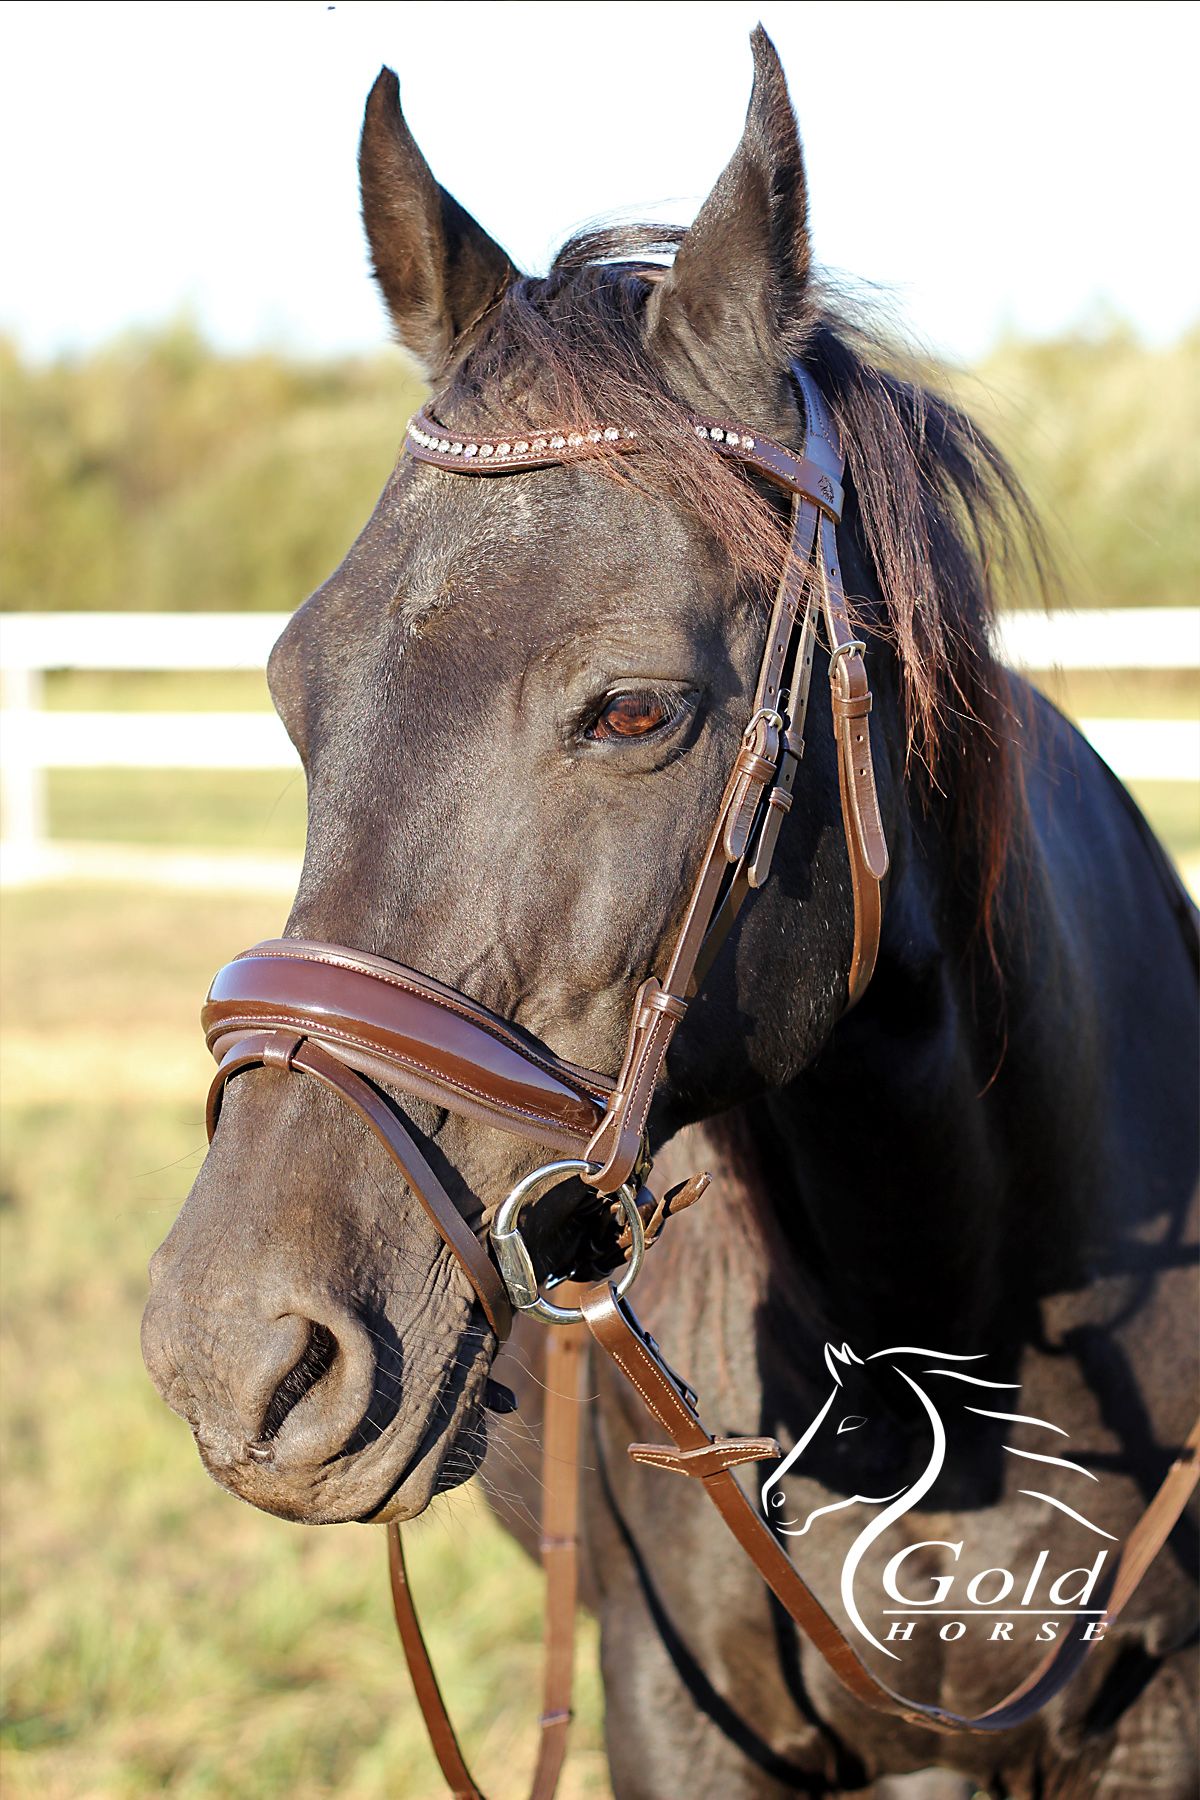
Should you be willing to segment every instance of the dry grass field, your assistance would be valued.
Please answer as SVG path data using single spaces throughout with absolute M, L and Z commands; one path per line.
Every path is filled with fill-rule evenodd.
M 186 1428 L 156 1397 L 141 1366 L 137 1337 L 147 1261 L 185 1195 L 203 1151 L 202 1101 L 208 1062 L 195 1022 L 207 978 L 232 948 L 279 929 L 279 904 L 74 888 L 31 890 L 5 896 L 2 1240 L 4 1460 L 2 1639 L 4 1731 L 0 1786 L 8 1800 L 128 1800 L 156 1794 L 225 1800 L 425 1800 L 440 1790 L 405 1675 L 388 1608 L 382 1532 L 355 1526 L 309 1530 L 266 1518 L 217 1489 L 202 1472 Z M 438 1505 L 413 1533 L 414 1576 L 465 1742 L 498 1800 L 524 1792 L 538 1706 L 540 1577 L 492 1522 L 482 1499 L 470 1491 Z M 584 1652 L 576 1749 L 563 1791 L 570 1800 L 606 1795 L 594 1658 Z

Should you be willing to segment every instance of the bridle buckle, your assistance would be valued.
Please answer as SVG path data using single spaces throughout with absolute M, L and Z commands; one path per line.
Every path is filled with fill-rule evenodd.
M 836 679 L 838 660 L 854 655 L 865 657 L 867 650 L 865 640 L 849 639 L 834 645 L 829 654 L 829 676 L 831 683 Z

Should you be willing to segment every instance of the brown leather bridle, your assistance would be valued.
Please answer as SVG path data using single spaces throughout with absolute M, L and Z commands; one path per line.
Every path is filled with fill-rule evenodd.
M 334 945 L 289 938 L 260 944 L 218 971 L 201 1017 L 218 1066 L 209 1098 L 209 1134 L 216 1128 L 224 1086 L 239 1071 L 265 1065 L 304 1073 L 336 1093 L 377 1136 L 469 1280 L 497 1339 L 505 1340 L 516 1307 L 552 1323 L 543 1440 L 543 1561 L 547 1576 L 545 1686 L 533 1800 L 549 1800 L 557 1785 L 570 1721 L 579 1425 L 583 1351 L 590 1336 L 636 1389 L 670 1443 L 630 1445 L 633 1460 L 696 1478 L 780 1602 L 852 1693 L 871 1707 L 938 1731 L 992 1732 L 1023 1723 L 1063 1686 L 1088 1652 L 1083 1618 L 1024 1682 L 979 1717 L 965 1717 L 900 1697 L 866 1669 L 730 1473 L 736 1465 L 782 1455 L 774 1439 L 712 1438 L 696 1411 L 696 1398 L 670 1369 L 622 1296 L 666 1218 L 700 1196 L 709 1178 L 700 1174 L 661 1199 L 652 1193 L 646 1127 L 653 1094 L 674 1032 L 750 890 L 764 885 L 800 763 L 818 621 L 825 627 L 843 823 L 853 892 L 854 942 L 846 989 L 847 1007 L 861 998 L 877 959 L 888 856 L 873 775 L 865 653 L 848 616 L 836 536 L 842 505 L 843 456 L 835 428 L 812 377 L 795 369 L 808 423 L 804 456 L 738 426 L 697 418 L 696 435 L 789 495 L 792 528 L 746 725 L 662 976 L 649 973 L 637 991 L 620 1068 L 613 1078 L 568 1062 L 474 1000 L 412 969 Z M 520 1211 L 539 1186 L 574 1173 L 622 1213 L 630 1258 L 618 1284 L 564 1285 L 574 1305 L 560 1306 L 541 1295 L 520 1229 Z M 389 1093 L 393 1088 L 500 1127 L 561 1154 L 520 1183 L 495 1211 L 469 1218 L 446 1193 Z M 493 477 L 639 451 L 637 435 L 615 425 L 474 439 L 451 432 L 426 409 L 410 423 L 405 449 L 410 458 L 455 473 Z M 391 1584 L 400 1635 L 438 1761 L 455 1796 L 480 1800 L 447 1715 L 413 1609 L 398 1528 L 388 1525 Z M 1171 1531 L 1200 1475 L 1200 1420 L 1096 1597 L 1114 1621 Z

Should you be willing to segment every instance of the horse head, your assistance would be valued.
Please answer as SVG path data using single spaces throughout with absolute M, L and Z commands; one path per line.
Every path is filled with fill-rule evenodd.
M 791 446 L 806 430 L 792 364 L 807 357 L 841 417 L 863 490 L 841 556 L 865 631 L 883 616 L 881 569 L 895 578 L 875 672 L 879 799 L 888 830 L 900 817 L 903 763 L 942 680 L 956 720 L 987 704 L 986 594 L 963 558 L 942 576 L 912 551 L 949 542 L 944 470 L 917 470 L 927 444 L 954 445 L 977 509 L 988 487 L 975 436 L 951 412 L 911 411 L 905 481 L 890 499 L 878 447 L 903 413 L 897 395 L 833 334 L 812 276 L 804 172 L 794 116 L 775 52 L 760 31 L 746 128 L 730 162 L 687 234 L 582 239 L 566 247 L 545 279 L 529 279 L 435 180 L 405 124 L 393 75 L 382 72 L 367 103 L 360 157 L 363 213 L 376 273 L 399 339 L 427 370 L 445 429 L 475 440 L 524 425 L 617 423 L 640 434 L 643 454 L 471 482 L 404 455 L 343 564 L 296 613 L 270 658 L 271 693 L 307 771 L 308 825 L 304 865 L 286 936 L 346 945 L 423 972 L 590 1070 L 617 1070 L 636 993 L 662 964 L 745 724 L 786 537 L 785 503 L 696 438 L 697 414 L 736 420 Z M 229 1081 L 213 1143 L 186 1205 L 152 1265 L 143 1352 L 161 1393 L 188 1421 L 214 1478 L 258 1506 L 306 1522 L 409 1518 L 478 1464 L 495 1336 L 459 1269 L 375 1138 L 320 1085 L 262 1066 Z M 647 1126 L 650 1141 L 795 1078 L 827 1040 L 844 1006 L 855 924 L 826 682 L 815 679 L 802 769 L 771 882 L 745 911 L 678 1035 Z M 543 1157 L 525 1140 L 408 1092 L 387 1091 L 458 1210 L 476 1226 Z M 541 1267 L 580 1269 L 598 1214 L 576 1181 L 540 1200 L 530 1238 Z M 954 670 L 947 659 L 959 628 L 979 640 Z M 994 782 L 1000 760 L 994 733 L 977 764 Z
M 901 1402 L 901 1418 L 912 1409 L 903 1407 L 904 1395 L 887 1391 L 879 1372 L 847 1345 L 825 1344 L 824 1359 L 834 1385 L 804 1433 L 761 1486 L 763 1511 L 775 1530 L 786 1536 L 804 1537 L 818 1519 L 856 1505 L 881 1506 L 895 1502 L 913 1483 L 907 1477 L 907 1435 L 897 1432 L 896 1401 Z M 802 1520 L 788 1513 L 784 1480 L 803 1457 L 805 1471 L 817 1472 L 825 1486 L 834 1488 L 842 1497 L 811 1509 Z
M 823 1357 L 834 1385 L 804 1433 L 762 1485 L 761 1504 L 774 1529 L 787 1536 L 805 1536 L 816 1520 L 854 1505 L 888 1506 L 888 1523 L 928 1495 L 944 1465 L 947 1443 L 944 1399 L 932 1391 L 928 1376 L 940 1376 L 988 1389 L 1008 1389 L 1011 1384 L 985 1380 L 958 1367 L 949 1369 L 932 1366 L 941 1363 L 963 1364 L 981 1360 L 977 1354 L 950 1353 L 905 1346 L 878 1351 L 864 1361 L 847 1345 L 826 1344 Z M 803 1469 L 843 1496 L 811 1510 L 801 1523 L 787 1514 L 787 1499 L 782 1483 L 803 1458 Z

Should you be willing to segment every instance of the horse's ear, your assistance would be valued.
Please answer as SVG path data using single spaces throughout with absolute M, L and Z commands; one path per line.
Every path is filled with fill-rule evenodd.
M 445 366 L 456 341 L 494 301 L 516 270 L 504 251 L 436 181 L 403 118 L 397 76 L 385 66 L 377 78 L 367 101 L 359 153 L 362 212 L 376 277 L 401 342 L 432 376 Z
M 845 1343 L 839 1348 L 827 1341 L 824 1350 L 824 1357 L 827 1368 L 838 1386 L 842 1386 L 842 1367 L 852 1364 L 861 1365 L 863 1360 Z
M 755 76 L 744 131 L 737 149 L 680 245 L 672 268 L 651 294 L 648 316 L 649 345 L 684 390 L 707 385 L 703 372 L 711 366 L 721 370 L 725 403 L 742 405 L 748 417 L 772 378 L 783 383 L 790 363 L 801 349 L 808 312 L 809 246 L 805 173 L 797 125 L 779 56 L 761 25 L 751 35 Z

